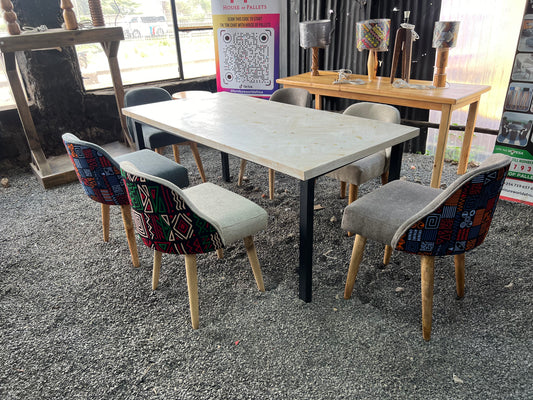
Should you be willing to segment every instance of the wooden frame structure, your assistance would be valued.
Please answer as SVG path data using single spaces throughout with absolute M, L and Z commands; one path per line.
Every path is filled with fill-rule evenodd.
M 28 33 L 0 38 L 0 50 L 3 56 L 7 75 L 25 135 L 30 149 L 32 161 L 30 166 L 44 188 L 48 188 L 75 180 L 76 176 L 73 168 L 67 155 L 47 158 L 42 149 L 29 107 L 27 97 L 20 80 L 15 59 L 15 52 L 38 50 L 100 42 L 107 57 L 111 75 L 123 133 L 129 146 L 133 147 L 126 130 L 127 128 L 125 118 L 120 111 L 124 106 L 124 91 L 117 56 L 120 41 L 124 39 L 122 27 L 104 27 L 87 30 L 74 30 L 52 29 L 42 32 Z M 117 149 L 116 144 L 112 148 Z

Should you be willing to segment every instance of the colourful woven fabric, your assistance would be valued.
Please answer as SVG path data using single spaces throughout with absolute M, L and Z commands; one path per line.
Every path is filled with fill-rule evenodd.
M 96 150 L 86 146 L 70 143 L 65 143 L 66 150 L 74 165 L 77 176 L 84 189 L 85 193 L 92 199 L 100 203 L 111 205 L 128 205 L 129 201 L 124 184 L 121 177 L 120 172 L 111 162 L 107 157 Z
M 132 206 L 132 215 L 136 231 L 146 245 L 155 250 L 166 253 L 191 254 L 207 253 L 224 247 L 220 236 L 215 227 L 194 213 L 183 200 L 178 193 L 163 185 L 122 171 L 122 175 L 126 183 L 127 190 Z
M 401 236 L 395 249 L 414 254 L 433 256 L 454 255 L 463 253 L 481 244 L 484 240 L 490 226 L 494 212 L 509 166 L 497 170 L 476 176 L 463 185 L 439 208 L 414 224 Z

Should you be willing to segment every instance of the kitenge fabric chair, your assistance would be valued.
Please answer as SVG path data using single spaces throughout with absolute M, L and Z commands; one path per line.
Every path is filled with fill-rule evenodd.
M 164 146 L 172 146 L 174 158 L 176 163 L 180 163 L 179 145 L 187 145 L 190 147 L 203 183 L 207 181 L 202 163 L 196 143 L 170 133 L 142 123 L 142 135 L 138 134 L 136 129 L 134 120 L 130 117 L 126 117 L 127 126 L 130 136 L 139 149 L 148 148 L 162 154 Z M 169 92 L 162 88 L 156 87 L 142 87 L 128 90 L 124 97 L 125 107 L 129 107 L 134 106 L 165 101 L 172 100 L 172 97 Z
M 310 107 L 312 100 L 312 95 L 307 90 L 300 88 L 283 88 L 275 91 L 268 100 L 271 101 L 304 107 Z M 269 198 L 271 201 L 274 197 L 275 170 L 269 168 Z M 247 160 L 241 159 L 237 185 L 241 187 L 243 180 Z
M 119 162 L 129 160 L 143 166 L 143 170 L 170 180 L 179 186 L 184 187 L 189 185 L 188 174 L 186 169 L 163 156 L 146 149 L 126 154 L 113 158 L 101 147 L 93 143 L 81 140 L 71 133 L 64 133 L 62 137 L 65 147 L 74 167 L 77 176 L 87 196 L 93 200 L 101 204 L 101 210 L 103 229 L 103 238 L 106 243 L 109 239 L 109 212 L 111 204 L 120 206 L 123 220 L 133 264 L 136 267 L 140 266 L 131 217 L 131 211 L 129 199 L 120 172 Z
M 472 250 L 483 242 L 488 232 L 499 196 L 511 161 L 511 157 L 501 154 L 494 154 L 474 170 L 460 177 L 444 190 L 432 188 L 410 182 L 397 180 L 385 185 L 355 201 L 345 209 L 342 222 L 342 228 L 357 234 L 355 239 L 346 282 L 344 297 L 350 299 L 357 274 L 362 258 L 367 238 L 386 244 L 384 263 L 388 264 L 393 249 L 421 256 L 422 331 L 424 339 L 429 341 L 431 334 L 434 270 L 435 257 L 439 256 L 454 255 L 456 280 L 456 290 L 459 298 L 464 297 L 465 261 L 465 252 Z
M 158 285 L 162 253 L 181 254 L 185 255 L 185 262 L 192 326 L 194 330 L 199 328 L 199 319 L 196 255 L 214 251 L 221 252 L 225 246 L 243 238 L 248 256 L 259 291 L 264 291 L 263 279 L 252 236 L 266 227 L 268 218 L 266 211 L 251 201 L 211 183 L 205 183 L 182 190 L 172 183 L 160 178 L 140 172 L 133 163 L 123 161 L 120 165 L 132 206 L 133 218 L 137 233 L 145 244 L 154 250 L 154 257 L 152 287 L 156 289 Z

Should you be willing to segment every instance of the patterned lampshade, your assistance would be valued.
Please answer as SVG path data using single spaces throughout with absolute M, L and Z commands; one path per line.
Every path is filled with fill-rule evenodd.
M 359 22 L 356 25 L 356 31 L 357 49 L 360 51 L 364 50 L 387 51 L 389 42 L 390 32 L 390 19 L 372 19 Z
M 433 35 L 432 48 L 450 48 L 455 47 L 457 43 L 458 31 L 459 31 L 460 21 L 437 21 L 435 23 Z

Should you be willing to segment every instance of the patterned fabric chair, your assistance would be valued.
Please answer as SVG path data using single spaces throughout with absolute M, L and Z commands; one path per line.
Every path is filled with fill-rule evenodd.
M 367 238 L 378 241 L 398 250 L 421 256 L 422 329 L 424 339 L 429 341 L 431 332 L 433 294 L 434 261 L 436 256 L 454 255 L 456 280 L 456 290 L 459 298 L 464 297 L 465 252 L 471 250 L 483 242 L 488 232 L 499 196 L 511 161 L 510 157 L 500 154 L 495 154 L 490 157 L 476 169 L 460 177 L 444 190 L 436 189 L 409 182 L 398 180 L 387 184 L 354 202 L 345 209 L 342 222 L 342 228 L 356 233 L 345 289 L 344 297 L 348 300 L 351 296 Z M 385 251 L 384 264 L 390 262 L 390 251 Z
M 133 264 L 136 267 L 140 266 L 131 216 L 130 204 L 124 184 L 120 174 L 119 162 L 129 160 L 143 166 L 143 170 L 172 181 L 179 186 L 185 187 L 189 185 L 187 169 L 163 156 L 148 150 L 142 150 L 113 158 L 103 149 L 99 146 L 79 139 L 73 134 L 65 133 L 62 138 L 79 180 L 85 192 L 92 200 L 101 203 L 101 210 L 103 229 L 103 238 L 106 243 L 109 239 L 109 211 L 111 205 L 120 205 L 122 216 Z
M 312 95 L 307 90 L 300 88 L 283 88 L 275 91 L 271 96 L 269 100 L 281 103 L 289 104 L 304 107 L 310 107 L 312 100 Z M 274 197 L 275 170 L 269 168 L 269 198 L 271 201 Z M 241 161 L 238 178 L 238 186 L 242 185 L 247 160 L 241 159 Z
M 216 251 L 220 253 L 225 246 L 243 238 L 248 256 L 259 291 L 264 291 L 263 279 L 253 240 L 252 235 L 266 227 L 268 218 L 266 211 L 251 201 L 211 183 L 205 183 L 183 190 L 163 179 L 139 171 L 133 163 L 123 162 L 120 165 L 132 206 L 135 227 L 137 232 L 145 244 L 154 250 L 154 256 L 152 286 L 155 291 L 158 285 L 162 253 L 181 254 L 185 255 L 185 263 L 192 325 L 193 329 L 198 329 L 199 321 L 196 254 Z
M 382 185 L 388 183 L 388 173 L 390 161 L 390 148 L 378 152 L 331 172 L 326 175 L 341 181 L 341 187 L 340 194 L 341 198 L 345 198 L 346 186 L 347 182 L 349 185 L 349 196 L 348 205 L 358 198 L 358 186 L 370 180 L 381 176 Z M 389 105 L 365 102 L 350 105 L 342 114 L 399 124 L 401 121 L 400 112 L 394 107 Z
M 140 149 L 148 148 L 156 151 L 157 153 L 162 154 L 164 147 L 171 145 L 176 163 L 180 163 L 179 145 L 188 145 L 191 149 L 193 155 L 203 183 L 206 182 L 206 178 L 202 163 L 196 143 L 161 130 L 148 125 L 142 124 L 142 135 L 137 134 L 134 120 L 130 117 L 126 117 L 127 126 L 130 136 Z M 158 102 L 172 100 L 172 97 L 169 92 L 162 88 L 156 87 L 144 87 L 129 90 L 124 96 L 125 107 L 129 107 L 134 106 Z

